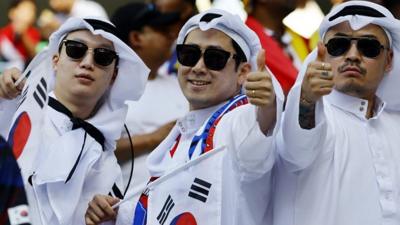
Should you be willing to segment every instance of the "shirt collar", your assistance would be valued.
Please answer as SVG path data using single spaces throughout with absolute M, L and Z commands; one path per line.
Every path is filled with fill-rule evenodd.
M 68 117 L 62 113 L 60 113 L 51 107 L 47 107 L 48 115 L 50 119 L 50 120 L 56 129 L 59 134 L 62 134 L 72 129 L 72 123 Z M 50 96 L 56 99 L 57 99 L 54 93 L 55 92 L 50 92 L 49 95 Z
M 366 114 L 368 107 L 368 101 L 364 99 L 362 99 L 345 94 L 340 92 L 336 90 L 333 90 L 327 97 L 326 95 L 326 100 L 337 107 L 349 112 L 353 114 L 361 119 L 366 120 Z M 374 116 L 371 118 L 378 118 L 381 113 L 385 107 L 386 104 L 378 97 L 376 97 L 376 104 L 374 110 Z
M 226 104 L 226 101 L 217 105 L 210 107 L 202 109 L 196 110 L 191 111 L 184 116 L 184 117 L 177 120 L 177 125 L 179 130 L 181 134 L 189 134 L 195 132 L 203 125 L 207 118 L 209 118 L 212 113 L 219 109 L 222 105 Z

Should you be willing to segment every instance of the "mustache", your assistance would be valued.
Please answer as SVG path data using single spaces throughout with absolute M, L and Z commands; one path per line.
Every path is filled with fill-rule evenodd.
M 344 72 L 347 68 L 348 67 L 350 66 L 357 67 L 360 72 L 362 75 L 366 75 L 366 71 L 367 72 L 365 68 L 361 66 L 360 65 L 358 62 L 347 60 L 349 61 L 346 61 L 343 65 L 339 66 L 337 70 L 338 70 L 339 73 Z

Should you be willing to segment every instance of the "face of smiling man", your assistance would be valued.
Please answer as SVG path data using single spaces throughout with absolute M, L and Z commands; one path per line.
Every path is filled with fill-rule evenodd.
M 203 55 L 206 49 L 211 48 L 220 49 L 231 53 L 231 54 L 224 68 L 218 71 L 207 68 L 204 62 L 204 54 L 193 67 L 181 65 L 179 66 L 178 77 L 181 88 L 185 96 L 189 100 L 191 110 L 206 108 L 219 104 L 235 96 L 240 92 L 241 86 L 244 82 L 247 74 L 250 70 L 250 65 L 247 63 L 241 63 L 237 70 L 235 66 L 235 61 L 231 56 L 236 53 L 233 46 L 231 38 L 222 32 L 214 29 L 203 31 L 199 29 L 195 29 L 188 34 L 186 38 L 185 45 L 193 45 L 199 47 Z

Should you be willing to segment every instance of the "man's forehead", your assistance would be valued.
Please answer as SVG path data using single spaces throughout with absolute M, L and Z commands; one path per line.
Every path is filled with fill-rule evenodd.
M 379 26 L 374 24 L 369 24 L 357 30 L 355 30 L 350 26 L 349 22 L 346 21 L 335 25 L 328 29 L 327 34 L 328 35 L 334 35 L 339 33 L 349 35 L 355 35 L 359 36 L 370 35 L 374 36 L 378 38 L 383 38 L 387 40 L 388 38 L 385 32 L 382 27 Z
M 196 42 L 203 43 L 208 45 L 217 46 L 219 45 L 223 47 L 233 47 L 231 43 L 232 42 L 230 37 L 223 32 L 216 29 L 211 29 L 204 31 L 203 31 L 198 28 L 197 28 L 192 31 L 190 31 L 186 37 L 186 43 L 191 42 Z
M 108 46 L 113 47 L 113 43 L 112 41 L 105 38 L 100 35 L 96 35 L 92 34 L 89 30 L 85 29 L 81 29 L 83 30 L 78 30 L 70 32 L 67 36 L 67 38 L 72 38 L 94 44 L 97 46 Z

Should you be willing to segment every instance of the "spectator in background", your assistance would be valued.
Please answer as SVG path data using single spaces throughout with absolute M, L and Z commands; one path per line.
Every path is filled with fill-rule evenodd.
M 198 10 L 196 6 L 196 0 L 151 0 L 157 7 L 162 13 L 179 13 L 180 17 L 179 21 L 173 25 L 170 31 L 174 35 L 175 39 L 176 39 L 181 28 L 188 19 L 197 14 Z M 174 50 L 170 58 L 160 69 L 162 70 L 161 73 L 167 73 L 171 75 L 177 75 L 177 69 L 178 63 L 175 48 L 175 44 L 173 47 Z
M 9 23 L 4 27 L 0 29 L 0 60 L 2 61 L 0 65 L 0 72 L 5 69 L 12 67 L 16 67 L 23 70 L 27 63 L 34 57 L 36 53 L 35 49 L 40 40 L 40 33 L 34 26 L 36 18 L 36 6 L 34 0 L 11 0 L 8 12 Z
M 247 19 L 246 23 L 252 30 L 256 32 L 260 39 L 263 48 L 266 49 L 266 64 L 277 78 L 279 81 L 285 93 L 287 93 L 296 80 L 298 69 L 307 54 L 312 50 L 314 46 L 309 46 L 309 42 L 291 30 L 285 27 L 282 21 L 286 16 L 298 7 L 304 7 L 306 0 L 295 0 L 291 1 L 277 0 L 245 0 L 244 2 L 249 15 Z
M 176 76 L 169 76 L 166 74 L 159 74 L 159 68 L 164 62 L 170 58 L 172 51 L 172 46 L 176 36 L 174 31 L 175 25 L 180 19 L 180 14 L 175 12 L 167 13 L 160 13 L 153 3 L 131 3 L 118 8 L 112 17 L 112 20 L 121 34 L 121 39 L 134 50 L 150 69 L 148 80 L 144 94 L 139 101 L 127 101 L 129 107 L 126 120 L 127 127 L 131 136 L 125 132 L 125 137 L 118 142 L 116 153 L 119 161 L 122 165 L 124 180 L 128 181 L 131 166 L 130 161 L 132 158 L 130 142 L 132 141 L 135 159 L 134 163 L 135 169 L 133 175 L 133 187 L 144 186 L 150 177 L 146 167 L 145 162 L 148 153 L 152 151 L 163 140 L 173 127 L 176 119 L 182 117 L 189 109 L 188 104 L 180 89 Z
M 51 9 L 44 9 L 41 13 L 38 20 L 38 25 L 40 29 L 42 37 L 42 42 L 40 46 L 38 46 L 37 51 L 40 51 L 43 47 L 47 45 L 48 37 L 65 21 L 70 17 L 77 17 L 82 18 L 91 17 L 106 20 L 108 20 L 108 16 L 103 6 L 95 1 L 89 0 L 49 0 L 49 4 Z

